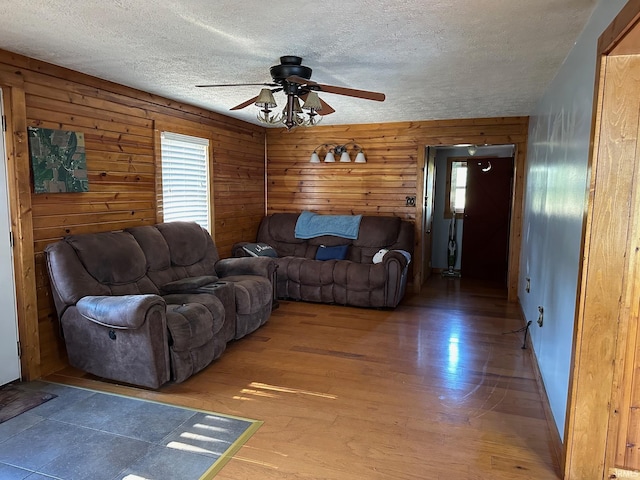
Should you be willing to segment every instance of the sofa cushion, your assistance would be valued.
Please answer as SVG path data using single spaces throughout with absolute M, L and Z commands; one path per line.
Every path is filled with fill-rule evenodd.
M 126 229 L 136 240 L 145 254 L 149 270 L 152 271 L 164 270 L 171 266 L 171 260 L 169 246 L 160 232 L 155 226 L 140 226 Z
M 121 285 L 135 283 L 146 275 L 146 259 L 142 250 L 134 238 L 128 232 L 104 232 L 92 234 L 70 236 L 65 239 L 75 250 L 80 260 L 88 272 L 99 282 L 106 285 Z
M 387 247 L 394 244 L 397 240 L 402 220 L 398 217 L 386 217 L 364 216 L 361 221 L 358 239 L 353 241 L 353 246 L 375 248 L 377 250 L 383 247 Z
M 171 348 L 177 351 L 184 351 L 199 347 L 206 344 L 213 338 L 214 332 L 214 322 L 210 312 L 202 303 L 185 303 L 183 304 L 177 304 L 167 305 L 167 325 L 170 335 Z
M 201 226 L 193 222 L 170 222 L 155 225 L 165 239 L 170 252 L 172 265 L 181 266 L 189 266 L 195 264 L 206 256 L 208 243 L 207 238 L 207 233 L 203 230 Z
M 295 238 L 295 226 L 299 215 L 291 213 L 272 214 L 268 224 L 269 235 L 275 240 L 279 242 L 294 243 L 304 243 L 306 240 Z
M 308 245 L 318 246 L 323 245 L 328 246 L 351 245 L 352 240 L 347 238 L 329 235 L 324 236 L 316 237 L 307 240 Z
M 260 311 L 265 305 L 271 305 L 273 294 L 273 288 L 270 280 L 264 277 L 255 275 L 232 275 L 223 278 L 222 281 L 233 283 L 235 288 L 236 306 L 236 311 L 238 315 L 245 315 L 254 313 Z

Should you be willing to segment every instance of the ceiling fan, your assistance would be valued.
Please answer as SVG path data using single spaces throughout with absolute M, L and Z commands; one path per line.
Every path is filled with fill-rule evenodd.
M 310 126 L 315 125 L 320 121 L 321 117 L 335 112 L 335 110 L 323 100 L 318 97 L 318 92 L 322 92 L 354 97 L 377 101 L 384 101 L 385 95 L 381 93 L 323 84 L 310 80 L 312 69 L 302 64 L 302 58 L 297 56 L 289 55 L 280 57 L 280 64 L 270 67 L 272 82 L 258 83 L 226 84 L 196 85 L 201 88 L 216 87 L 259 86 L 268 88 L 262 88 L 259 94 L 231 108 L 230 110 L 239 110 L 253 104 L 261 108 L 257 119 L 263 123 L 271 125 L 283 124 L 288 130 L 297 126 Z M 287 96 L 287 102 L 282 114 L 272 115 L 273 109 L 277 105 L 272 94 L 281 91 Z M 303 117 L 306 110 L 308 118 Z M 300 99 L 304 102 L 300 106 Z

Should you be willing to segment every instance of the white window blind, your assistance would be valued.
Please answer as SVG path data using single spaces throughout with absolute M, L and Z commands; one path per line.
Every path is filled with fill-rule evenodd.
M 162 183 L 163 196 L 162 205 L 164 222 L 179 221 L 195 221 L 209 231 L 209 174 L 208 170 L 209 158 L 209 140 L 205 138 L 194 137 L 170 132 L 161 132 Z

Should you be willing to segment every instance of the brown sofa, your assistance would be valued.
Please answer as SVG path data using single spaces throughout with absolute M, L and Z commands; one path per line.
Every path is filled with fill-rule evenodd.
M 299 213 L 276 213 L 263 218 L 257 234 L 256 242 L 271 246 L 277 255 L 277 298 L 376 308 L 396 307 L 405 294 L 409 265 L 414 243 L 414 224 L 396 217 L 372 216 L 362 216 L 357 237 L 353 240 L 333 235 L 325 235 L 307 239 L 296 238 L 295 231 Z M 316 260 L 322 247 L 335 247 L 346 246 L 346 255 L 344 259 Z M 233 257 L 247 256 L 248 241 L 233 245 Z M 388 250 L 380 263 L 373 263 L 374 257 L 381 250 Z
M 208 232 L 195 223 L 173 222 L 152 226 L 143 226 L 120 231 L 69 236 L 46 247 L 45 251 L 53 296 L 69 359 L 71 365 L 100 377 L 156 389 L 168 381 L 180 382 L 204 368 L 223 353 L 229 341 L 240 338 L 256 329 L 267 321 L 271 313 L 273 294 L 271 279 L 275 268 L 273 260 L 266 258 L 226 259 L 220 260 L 215 246 Z

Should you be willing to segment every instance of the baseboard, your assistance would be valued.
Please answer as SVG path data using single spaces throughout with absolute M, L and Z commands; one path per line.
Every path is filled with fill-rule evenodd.
M 549 401 L 540 370 L 536 354 L 529 334 L 526 341 L 526 349 L 528 350 L 532 363 L 538 391 L 543 401 L 543 408 L 548 426 L 551 435 L 552 449 L 560 469 L 560 475 L 564 470 L 564 462 L 565 458 L 564 451 L 564 446 L 558 429 L 554 420 Z M 521 303 L 517 300 L 523 325 L 525 327 L 527 321 Z

